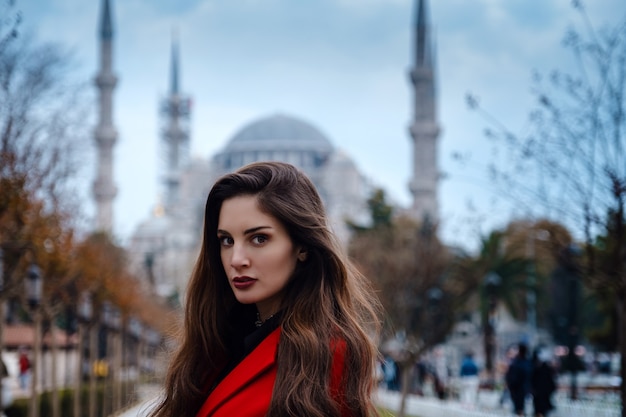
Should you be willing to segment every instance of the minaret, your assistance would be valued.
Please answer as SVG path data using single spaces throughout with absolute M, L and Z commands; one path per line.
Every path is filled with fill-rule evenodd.
M 439 176 L 437 160 L 438 137 L 440 132 L 440 128 L 437 120 L 434 52 L 427 12 L 427 0 L 418 0 L 415 32 L 414 57 L 414 66 L 410 72 L 410 77 L 414 90 L 414 107 L 413 120 L 410 126 L 410 134 L 413 140 L 413 175 L 409 185 L 410 190 L 413 197 L 412 214 L 418 221 L 425 221 L 436 222 L 439 218 L 437 193 Z
M 163 101 L 161 109 L 164 119 L 164 127 L 162 131 L 164 171 L 163 175 L 164 191 L 164 204 L 166 213 L 170 213 L 179 200 L 179 191 L 181 170 L 189 160 L 189 133 L 190 99 L 180 93 L 179 72 L 179 58 L 178 43 L 175 34 L 172 41 L 171 60 L 170 93 Z
M 93 194 L 96 205 L 96 222 L 95 227 L 96 231 L 112 232 L 113 226 L 113 201 L 117 193 L 117 189 L 113 182 L 113 150 L 118 135 L 112 120 L 113 110 L 112 95 L 117 82 L 117 78 L 112 71 L 112 49 L 113 33 L 110 4 L 109 0 L 103 0 L 100 33 L 100 70 L 95 79 L 99 97 L 99 121 L 95 131 L 95 139 L 98 156 L 96 178 L 93 185 Z

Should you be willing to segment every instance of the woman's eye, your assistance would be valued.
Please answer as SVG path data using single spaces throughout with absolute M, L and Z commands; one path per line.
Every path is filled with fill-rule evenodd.
M 255 244 L 261 244 L 265 243 L 268 239 L 267 240 L 267 236 L 263 235 L 255 235 L 254 237 L 253 235 L 252 242 Z
M 229 246 L 233 244 L 233 239 L 229 236 L 218 236 L 218 239 L 219 241 L 222 246 Z

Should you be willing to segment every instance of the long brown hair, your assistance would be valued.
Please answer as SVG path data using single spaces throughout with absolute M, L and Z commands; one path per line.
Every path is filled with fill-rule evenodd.
M 292 165 L 276 162 L 261 162 L 248 165 L 219 179 L 210 192 L 206 204 L 202 247 L 187 289 L 184 323 L 180 345 L 172 360 L 165 383 L 165 391 L 162 401 L 151 416 L 156 417 L 192 416 L 196 414 L 206 397 L 208 385 L 229 359 L 228 348 L 232 317 L 250 315 L 255 309 L 237 302 L 229 285 L 221 262 L 217 228 L 221 206 L 226 199 L 241 195 L 253 195 L 257 197 L 260 209 L 279 220 L 285 227 L 294 243 L 306 249 L 307 260 L 299 263 L 286 288 L 282 303 L 282 332 L 277 354 L 277 374 L 269 410 L 267 416 L 290 416 L 325 417 L 340 416 L 340 407 L 347 409 L 355 416 L 368 416 L 377 414 L 371 397 L 374 386 L 374 369 L 377 352 L 375 340 L 379 327 L 378 306 L 366 280 L 349 262 L 329 228 L 323 204 L 312 182 Z M 330 389 L 330 376 L 336 340 L 345 345 L 343 379 L 340 383 L 342 406 L 335 401 Z

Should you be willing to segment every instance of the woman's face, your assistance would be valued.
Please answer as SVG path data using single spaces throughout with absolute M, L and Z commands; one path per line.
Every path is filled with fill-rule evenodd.
M 276 312 L 280 305 L 284 288 L 294 272 L 299 257 L 303 257 L 299 247 L 295 247 L 285 227 L 274 217 L 263 212 L 259 209 L 256 196 L 245 195 L 231 198 L 224 201 L 219 214 L 217 235 L 220 245 L 221 261 L 233 292 L 238 301 L 244 304 L 255 303 L 263 321 Z

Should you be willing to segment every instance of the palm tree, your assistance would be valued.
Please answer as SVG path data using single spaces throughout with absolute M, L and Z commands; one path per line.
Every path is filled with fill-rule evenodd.
M 529 260 L 514 253 L 514 251 L 507 250 L 507 235 L 501 231 L 494 231 L 481 239 L 480 250 L 476 256 L 462 256 L 458 258 L 455 269 L 454 280 L 463 282 L 465 306 L 470 311 L 480 310 L 481 322 L 485 333 L 484 346 L 487 372 L 493 378 L 493 361 L 494 341 L 493 328 L 491 318 L 498 304 L 502 303 L 515 319 L 521 319 L 525 298 L 520 296 L 528 289 L 527 282 L 527 275 L 529 268 Z

